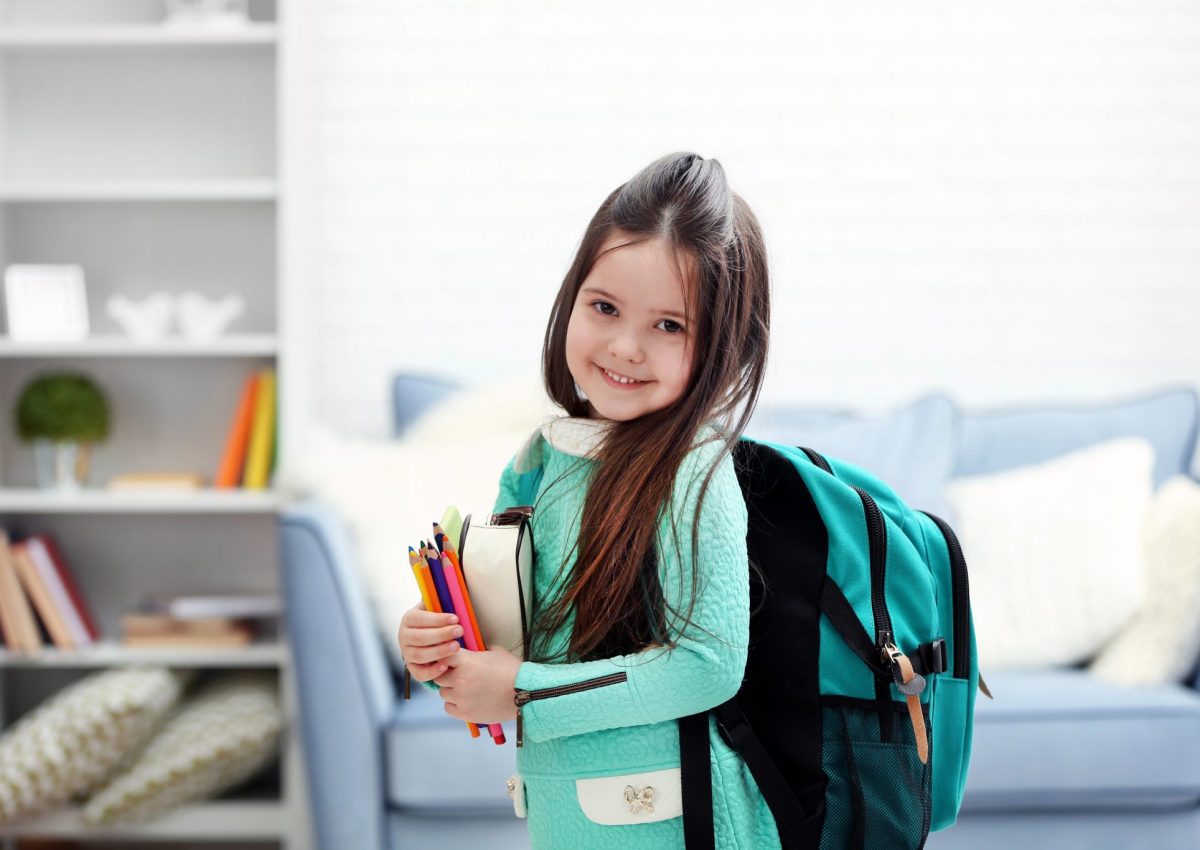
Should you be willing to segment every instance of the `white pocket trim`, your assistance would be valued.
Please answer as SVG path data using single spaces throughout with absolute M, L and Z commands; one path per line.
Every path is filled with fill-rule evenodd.
M 576 780 L 577 797 L 584 814 L 593 822 L 606 825 L 622 825 L 655 822 L 682 816 L 681 769 L 677 767 L 663 770 Z

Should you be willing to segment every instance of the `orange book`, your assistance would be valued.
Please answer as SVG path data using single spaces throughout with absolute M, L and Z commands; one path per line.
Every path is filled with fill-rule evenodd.
M 11 545 L 13 566 L 28 596 L 51 638 L 55 646 L 61 649 L 74 649 L 76 646 L 64 617 L 55 605 L 50 591 L 44 583 L 23 542 Z
M 244 383 L 239 403 L 228 433 L 224 451 L 214 483 L 216 488 L 236 488 L 240 485 L 247 447 L 250 435 L 258 387 L 258 373 L 249 376 Z
M 0 528 L 0 602 L 3 606 L 3 616 L 5 627 L 5 639 L 10 649 L 30 651 L 35 651 L 41 648 L 42 642 L 34 617 L 33 610 L 17 575 L 7 532 Z M 15 641 L 15 646 L 9 641 L 10 635 Z

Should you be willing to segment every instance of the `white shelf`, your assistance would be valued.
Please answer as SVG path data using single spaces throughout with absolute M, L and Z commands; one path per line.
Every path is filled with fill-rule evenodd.
M 278 340 L 275 334 L 231 334 L 207 343 L 195 343 L 182 338 L 170 338 L 155 342 L 141 342 L 122 336 L 97 335 L 81 341 L 32 341 L 12 340 L 0 334 L 0 358 L 89 357 L 212 357 L 275 356 L 278 351 Z
M 252 45 L 274 45 L 278 39 L 277 27 L 273 24 L 256 24 L 239 29 L 173 27 L 157 24 L 134 25 L 50 26 L 0 28 L 0 48 L 13 49 L 59 48 L 148 47 L 202 46 L 229 47 Z
M 84 823 L 78 807 L 64 807 L 36 817 L 22 819 L 0 825 L 0 836 L 83 838 L 95 839 L 234 840 L 276 840 L 288 831 L 288 810 L 282 802 L 234 799 L 207 802 L 185 806 L 143 824 L 97 827 Z
M 0 488 L 0 513 L 52 513 L 59 514 L 76 513 L 93 514 L 116 513 L 225 514 L 274 513 L 292 500 L 292 496 L 276 490 L 215 489 L 207 488 L 198 491 L 85 489 L 75 493 L 48 492 L 37 488 Z
M 0 668 L 102 668 L 118 665 L 149 663 L 178 667 L 225 668 L 280 667 L 287 661 L 285 645 L 275 642 L 253 643 L 244 647 L 224 649 L 144 648 L 125 647 L 113 642 L 102 642 L 97 645 L 77 650 L 63 650 L 51 647 L 44 648 L 35 653 L 18 653 L 0 649 Z
M 61 182 L 40 182 L 23 185 L 15 183 L 0 184 L 0 202 L 61 202 L 66 201 L 105 202 L 184 201 L 274 201 L 277 196 L 277 183 L 269 179 L 232 179 L 226 180 L 206 179 L 202 180 L 128 180 L 118 181 L 76 180 Z

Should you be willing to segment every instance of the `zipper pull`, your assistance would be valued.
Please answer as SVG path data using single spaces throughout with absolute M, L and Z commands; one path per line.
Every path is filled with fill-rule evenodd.
M 978 675 L 978 681 L 979 689 L 990 699 L 994 699 L 994 698 L 987 685 L 983 677 L 981 671 Z
M 927 732 L 919 696 L 925 686 L 925 679 L 913 670 L 910 660 L 891 642 L 884 644 L 881 653 L 884 663 L 890 665 L 899 690 L 905 695 L 919 758 L 922 764 L 928 764 L 928 749 Z
M 531 696 L 529 691 L 514 688 L 515 694 L 514 701 L 517 707 L 516 730 L 516 742 L 515 746 L 519 748 L 523 747 L 523 721 L 522 712 L 523 706 L 531 700 Z

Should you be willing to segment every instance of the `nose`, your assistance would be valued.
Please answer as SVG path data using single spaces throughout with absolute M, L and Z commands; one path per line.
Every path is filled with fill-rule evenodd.
M 609 342 L 609 353 L 616 358 L 627 360 L 633 363 L 640 363 L 644 357 L 635 330 L 628 329 L 614 333 Z

